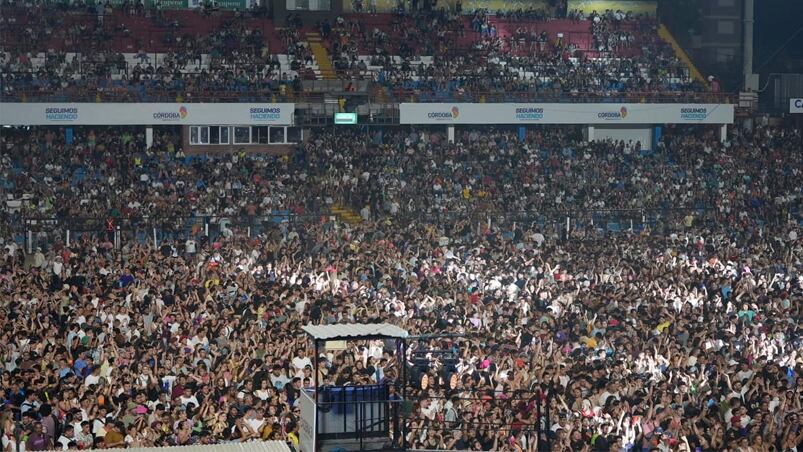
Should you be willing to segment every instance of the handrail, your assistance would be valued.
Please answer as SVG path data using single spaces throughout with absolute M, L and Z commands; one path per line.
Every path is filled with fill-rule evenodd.
M 311 218 L 335 215 L 327 210 L 311 212 L 297 213 L 289 211 L 276 211 L 265 214 L 252 216 L 242 215 L 208 214 L 165 216 L 104 216 L 60 217 L 29 215 L 21 215 L 9 222 L 21 225 L 67 225 L 98 224 L 105 227 L 110 219 L 117 225 L 136 225 L 166 224 L 172 222 L 188 222 L 215 223 L 221 220 L 228 220 L 229 224 L 244 224 L 280 218 L 292 219 Z M 538 218 L 549 218 L 553 220 L 563 220 L 567 217 L 602 216 L 613 216 L 623 218 L 636 217 L 648 217 L 654 215 L 661 215 L 718 212 L 714 207 L 674 207 L 668 208 L 651 207 L 647 208 L 576 209 L 562 210 L 553 209 L 543 210 L 528 210 L 516 211 L 479 208 L 471 211 L 432 213 L 423 212 L 399 213 L 392 218 L 412 221 L 421 219 L 472 218 L 523 218 L 527 217 Z
M 84 87 L 77 86 L 64 88 L 23 89 L 0 93 L 0 99 L 5 102 L 40 102 L 44 101 L 55 102 L 164 102 L 189 103 L 212 102 L 301 102 L 324 103 L 324 93 L 304 92 L 295 93 L 289 86 L 284 95 L 278 90 L 250 88 L 243 89 L 219 90 L 200 89 L 196 92 L 190 89 L 183 88 L 169 89 L 145 89 L 141 91 L 135 87 L 113 86 L 106 88 Z
M 298 213 L 287 211 L 277 211 L 272 213 L 252 216 L 236 215 L 155 216 L 119 217 L 110 216 L 98 217 L 54 217 L 26 216 L 3 219 L 12 229 L 19 232 L 28 231 L 36 232 L 57 230 L 68 230 L 80 233 L 106 233 L 118 230 L 125 232 L 141 230 L 177 231 L 195 226 L 217 228 L 224 223 L 230 227 L 256 229 L 267 224 L 310 222 L 318 222 L 324 217 L 331 216 L 331 213 L 322 211 Z
M 453 102 L 475 102 L 482 103 L 505 102 L 543 102 L 566 103 L 642 103 L 655 102 L 676 103 L 695 102 L 732 104 L 738 97 L 735 93 L 683 91 L 647 92 L 626 91 L 622 92 L 557 92 L 545 90 L 531 91 L 448 91 L 391 89 L 391 95 L 399 102 L 422 103 Z
M 72 216 L 62 217 L 31 215 L 23 215 L 19 216 L 20 222 L 28 224 L 51 223 L 56 223 L 67 224 L 71 223 L 76 224 L 83 222 L 104 222 L 110 219 L 120 223 L 146 223 L 157 221 L 163 222 L 170 221 L 208 221 L 212 222 L 226 219 L 230 221 L 237 220 L 249 220 L 247 221 L 270 219 L 276 218 L 319 217 L 323 215 L 329 215 L 329 211 L 322 211 L 297 213 L 287 210 L 281 211 L 274 211 L 264 214 L 251 216 L 245 215 L 230 215 L 222 213 L 216 214 L 177 215 L 173 216 L 156 216 L 142 215 L 132 216 L 128 215 L 118 216 L 109 215 L 103 216 Z
M 509 235 L 515 222 L 527 229 L 533 228 L 545 234 L 558 234 L 562 237 L 568 237 L 570 233 L 577 232 L 582 234 L 645 233 L 656 230 L 681 230 L 691 224 L 714 228 L 727 226 L 732 218 L 714 207 L 682 208 L 609 209 L 534 211 L 511 212 L 492 210 L 464 212 L 418 213 L 389 216 L 377 215 L 373 219 L 384 225 L 425 224 L 455 224 L 459 221 L 466 221 L 480 229 L 486 225 L 495 227 Z M 25 242 L 29 253 L 36 247 L 49 246 L 60 240 L 67 242 L 94 234 L 112 241 L 114 235 L 115 246 L 119 246 L 124 239 L 156 244 L 162 241 L 205 236 L 213 237 L 227 233 L 221 222 L 211 221 L 216 219 L 251 237 L 270 231 L 270 223 L 276 227 L 280 224 L 325 224 L 338 216 L 330 212 L 322 211 L 313 213 L 276 212 L 272 214 L 251 217 L 240 215 L 165 217 L 138 218 L 126 223 L 126 218 L 115 218 L 111 230 L 105 218 L 80 218 L 85 223 L 76 223 L 74 218 L 25 217 L 4 215 L 3 222 L 10 227 L 19 243 Z M 783 216 L 771 216 L 759 217 L 762 225 L 786 224 L 790 221 L 803 222 L 802 212 L 796 211 Z
M 323 105 L 327 93 L 315 92 L 294 92 L 289 86 L 283 96 L 278 89 L 240 87 L 229 90 L 219 90 L 178 88 L 172 89 L 153 89 L 130 86 L 114 86 L 97 90 L 93 87 L 76 86 L 64 88 L 14 89 L 0 93 L 0 99 L 6 102 L 35 102 L 39 101 L 62 102 L 168 102 L 187 103 L 210 102 L 303 102 Z M 472 102 L 478 103 L 513 102 L 596 103 L 721 103 L 728 104 L 736 102 L 738 95 L 733 93 L 697 92 L 613 92 L 609 93 L 583 92 L 518 91 L 502 92 L 467 91 L 463 92 L 438 92 L 427 90 L 390 89 L 390 99 L 384 103 L 404 103 Z M 340 96 L 363 95 L 366 93 L 340 92 Z

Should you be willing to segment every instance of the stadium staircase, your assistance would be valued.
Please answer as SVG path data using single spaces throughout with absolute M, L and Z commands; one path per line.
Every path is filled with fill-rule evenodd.
M 316 32 L 308 32 L 306 35 L 306 40 L 318 66 L 319 72 L 319 78 L 325 80 L 333 80 L 337 78 L 336 74 L 332 65 L 331 59 L 328 51 L 323 44 L 320 34 Z
M 373 97 L 376 101 L 376 103 L 380 104 L 384 104 L 388 102 L 390 98 L 387 87 L 381 85 L 377 85 L 373 91 Z
M 362 217 L 353 209 L 343 205 L 339 204 L 334 204 L 331 209 L 332 213 L 338 217 L 339 219 L 352 225 L 358 224 L 362 222 Z
M 708 81 L 702 74 L 694 64 L 689 56 L 675 39 L 665 24 L 660 24 L 658 31 L 658 35 L 673 48 L 676 55 L 690 70 L 692 78 L 707 87 L 709 87 Z

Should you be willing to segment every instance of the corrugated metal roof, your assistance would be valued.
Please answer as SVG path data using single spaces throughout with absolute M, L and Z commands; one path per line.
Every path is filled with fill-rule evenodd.
M 294 452 L 284 441 L 252 441 L 243 443 L 225 443 L 209 445 L 196 445 L 184 446 L 162 447 L 134 448 L 123 449 L 121 448 L 105 449 L 106 451 L 123 452 L 129 452 L 138 450 L 142 452 Z
M 392 338 L 404 338 L 408 336 L 408 332 L 394 325 L 382 323 L 383 324 L 345 324 L 323 325 L 309 325 L 302 327 L 304 331 L 315 339 L 330 340 L 336 339 L 355 338 L 367 336 L 378 336 Z

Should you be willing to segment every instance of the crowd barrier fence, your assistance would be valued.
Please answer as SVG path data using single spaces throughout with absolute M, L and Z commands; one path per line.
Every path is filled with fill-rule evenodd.
M 251 216 L 207 216 L 201 215 L 182 217 L 105 217 L 59 218 L 16 215 L 5 219 L 15 241 L 29 252 L 37 248 L 48 249 L 57 243 L 69 244 L 94 239 L 111 243 L 118 248 L 126 244 L 135 242 L 149 246 L 158 246 L 164 242 L 181 242 L 177 248 L 183 250 L 183 241 L 190 239 L 198 241 L 205 235 L 211 242 L 222 236 L 237 234 L 254 238 L 266 233 L 285 234 L 304 225 L 320 224 L 330 232 L 346 221 L 329 211 L 299 214 L 287 211 L 274 211 L 267 215 Z M 481 235 L 490 228 L 498 230 L 507 238 L 514 239 L 513 227 L 541 232 L 547 240 L 591 239 L 618 234 L 647 234 L 680 232 L 695 227 L 702 227 L 711 230 L 727 226 L 732 219 L 715 209 L 700 207 L 696 208 L 640 209 L 601 209 L 577 211 L 511 211 L 477 210 L 468 212 L 402 213 L 395 215 L 376 215 L 368 219 L 385 226 L 404 228 L 411 224 L 454 225 L 465 221 L 469 222 L 472 234 Z M 803 212 L 778 210 L 777 214 L 765 215 L 753 220 L 752 226 L 759 228 L 791 223 L 803 225 Z M 453 237 L 459 242 L 470 237 Z

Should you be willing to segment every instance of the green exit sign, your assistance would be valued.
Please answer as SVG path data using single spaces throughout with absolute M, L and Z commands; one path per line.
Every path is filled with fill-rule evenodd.
M 358 123 L 358 118 L 357 113 L 334 113 L 334 124 L 347 125 L 352 125 Z

